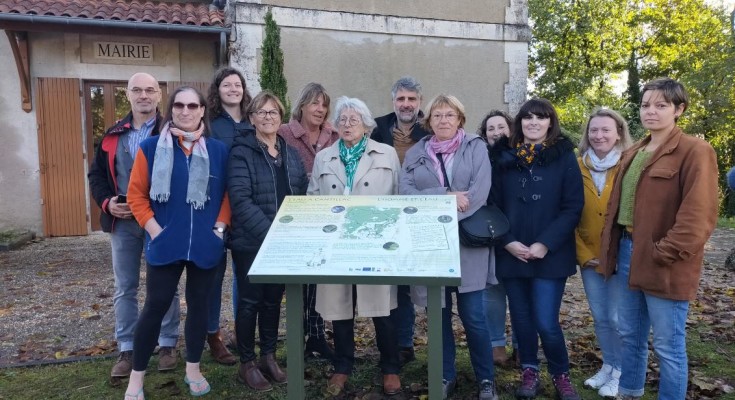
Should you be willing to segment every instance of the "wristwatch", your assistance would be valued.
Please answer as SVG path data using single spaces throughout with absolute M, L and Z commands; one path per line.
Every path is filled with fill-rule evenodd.
M 223 227 L 214 226 L 212 229 L 222 234 L 227 230 L 225 229 L 227 228 Z

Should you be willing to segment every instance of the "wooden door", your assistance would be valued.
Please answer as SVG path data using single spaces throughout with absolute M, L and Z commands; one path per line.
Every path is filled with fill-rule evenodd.
M 84 150 L 82 139 L 82 118 L 79 79 L 57 78 L 37 78 L 36 90 L 40 177 L 42 212 L 45 236 L 65 236 L 86 235 L 88 231 L 87 223 L 86 188 Z

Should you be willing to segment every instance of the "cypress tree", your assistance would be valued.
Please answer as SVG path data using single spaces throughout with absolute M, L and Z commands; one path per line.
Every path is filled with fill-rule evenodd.
M 290 110 L 291 106 L 287 94 L 288 86 L 283 71 L 284 60 L 282 51 L 280 47 L 280 28 L 274 20 L 271 10 L 269 8 L 265 16 L 265 34 L 262 47 L 262 61 L 259 81 L 262 89 L 272 91 L 282 102 L 286 110 L 282 122 L 287 123 L 290 117 Z

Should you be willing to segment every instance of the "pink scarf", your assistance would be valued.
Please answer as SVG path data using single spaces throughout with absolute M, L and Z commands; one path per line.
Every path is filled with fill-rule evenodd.
M 434 168 L 437 173 L 440 182 L 442 186 L 449 186 L 444 181 L 444 176 L 442 172 L 441 165 L 435 153 L 442 153 L 442 160 L 447 170 L 449 170 L 455 154 L 459 147 L 465 137 L 465 131 L 460 127 L 452 139 L 443 141 L 438 141 L 435 135 L 428 140 L 426 144 L 426 151 L 433 164 Z

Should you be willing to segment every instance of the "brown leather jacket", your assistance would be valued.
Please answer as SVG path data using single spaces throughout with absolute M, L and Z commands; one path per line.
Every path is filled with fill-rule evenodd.
M 701 139 L 685 134 L 676 126 L 667 140 L 659 146 L 644 167 L 637 185 L 634 206 L 633 248 L 628 286 L 659 297 L 676 300 L 695 300 L 701 274 L 704 246 L 716 224 L 718 208 L 718 171 L 715 152 L 709 144 Z M 607 210 L 602 236 L 600 267 L 607 278 L 616 271 L 619 242 L 624 227 L 617 224 L 622 180 L 637 151 L 650 142 L 650 135 L 622 154 L 620 172 L 616 177 Z

